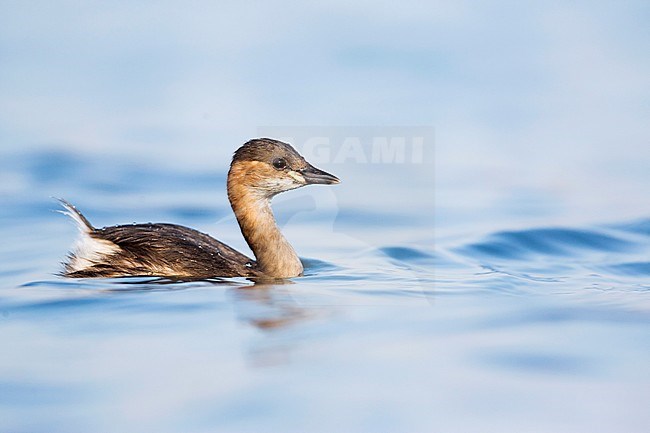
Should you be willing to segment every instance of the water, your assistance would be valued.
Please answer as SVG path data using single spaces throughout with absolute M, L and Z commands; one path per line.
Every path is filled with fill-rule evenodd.
M 130 2 L 3 2 L 0 26 L 0 432 L 382 432 L 647 432 L 650 421 L 650 175 L 647 8 L 643 2 L 546 2 L 535 5 L 506 2 L 406 2 L 389 5 L 360 2 L 244 5 L 207 2 L 143 4 Z M 153 279 L 67 280 L 56 275 L 78 232 L 69 218 L 57 213 L 56 196 L 72 201 L 96 226 L 149 221 L 172 222 L 200 229 L 249 254 L 225 197 L 225 175 L 231 154 L 245 139 L 263 135 L 298 137 L 293 143 L 306 154 L 306 138 L 331 138 L 331 155 L 312 162 L 342 179 L 341 185 L 309 187 L 279 195 L 273 202 L 278 222 L 304 261 L 306 275 L 283 284 L 255 285 L 244 279 L 181 283 Z M 417 136 L 427 136 L 421 160 L 373 162 L 368 146 L 342 153 L 344 137 Z
M 98 225 L 137 220 L 173 221 L 206 230 L 243 249 L 243 243 L 229 212 L 223 188 L 224 171 L 188 172 L 100 158 L 82 157 L 61 151 L 16 153 L 2 162 L 3 175 L 16 179 L 17 191 L 5 191 L 2 218 L 2 287 L 0 291 L 0 334 L 5 350 L 0 360 L 2 431 L 95 431 L 413 431 L 602 431 L 606 430 L 641 431 L 650 419 L 647 411 L 650 322 L 650 219 L 576 227 L 539 227 L 460 236 L 442 228 L 436 245 L 430 218 L 411 218 L 406 226 L 379 214 L 369 229 L 372 213 L 351 207 L 337 212 L 328 198 L 337 187 L 296 191 L 275 205 L 280 222 L 306 262 L 306 276 L 278 285 L 254 285 L 246 280 L 176 283 L 141 278 L 108 280 L 67 280 L 54 276 L 77 232 L 70 220 L 54 211 L 58 204 L 48 196 L 64 192 Z M 373 232 L 378 245 L 367 244 L 363 233 Z

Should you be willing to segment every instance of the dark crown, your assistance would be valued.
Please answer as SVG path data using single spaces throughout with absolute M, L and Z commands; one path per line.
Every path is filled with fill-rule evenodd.
M 268 138 L 256 138 L 248 141 L 234 152 L 232 163 L 244 161 L 260 161 L 269 163 L 276 158 L 285 158 L 288 162 L 300 165 L 304 164 L 304 160 L 296 150 L 289 144 L 276 140 Z

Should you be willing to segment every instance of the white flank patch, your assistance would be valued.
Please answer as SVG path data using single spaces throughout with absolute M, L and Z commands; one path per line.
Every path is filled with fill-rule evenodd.
M 69 256 L 69 260 L 66 266 L 66 272 L 74 272 L 83 270 L 96 264 L 105 263 L 106 257 L 117 253 L 121 248 L 110 241 L 94 238 L 90 234 L 94 230 L 74 206 L 64 200 L 59 199 L 62 205 L 66 209 L 59 212 L 72 218 L 75 222 L 81 234 L 73 247 L 73 251 Z
M 66 267 L 68 272 L 73 272 L 80 271 L 97 264 L 105 263 L 107 257 L 116 253 L 120 250 L 119 246 L 109 241 L 91 237 L 87 231 L 83 230 L 81 236 L 74 245 L 72 253 Z

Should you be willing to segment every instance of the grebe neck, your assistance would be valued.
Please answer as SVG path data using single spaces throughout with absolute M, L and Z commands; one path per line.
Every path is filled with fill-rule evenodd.
M 251 188 L 245 184 L 240 184 L 237 180 L 242 178 L 231 169 L 228 176 L 227 189 L 229 200 L 245 239 L 255 256 L 259 267 L 262 272 L 270 277 L 283 278 L 288 278 L 301 275 L 303 271 L 302 264 L 293 248 L 282 234 L 276 223 L 270 204 L 271 197 Z

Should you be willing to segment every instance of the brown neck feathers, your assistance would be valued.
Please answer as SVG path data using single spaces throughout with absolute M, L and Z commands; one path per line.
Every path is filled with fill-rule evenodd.
M 228 175 L 227 186 L 228 197 L 244 237 L 256 257 L 260 269 L 269 277 L 286 278 L 302 275 L 303 266 L 294 250 L 282 234 L 277 226 L 270 204 L 271 196 L 254 187 L 255 177 L 252 167 L 261 162 L 253 161 L 233 162 Z

